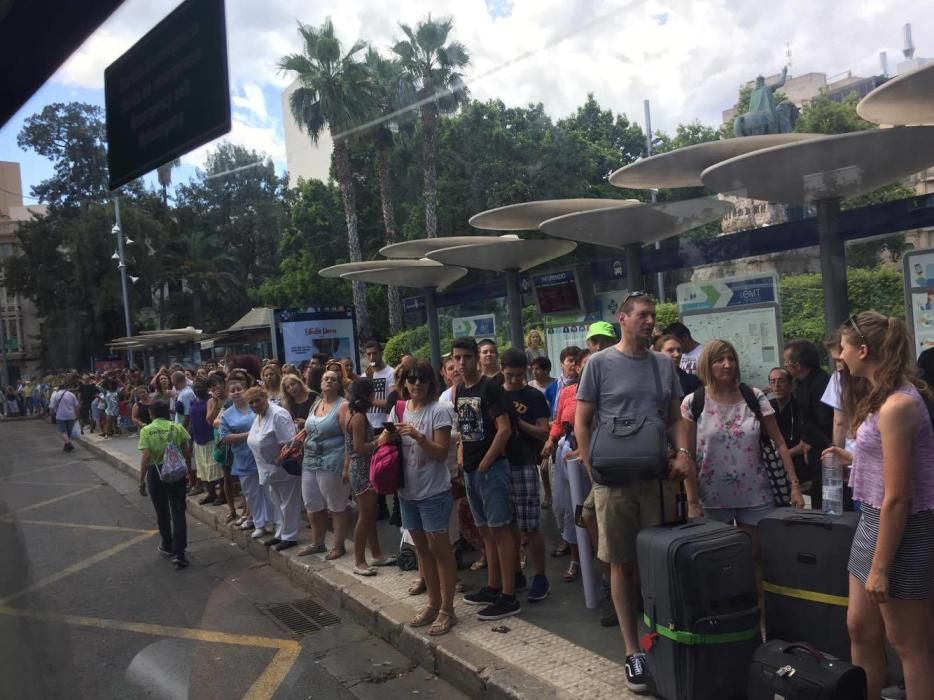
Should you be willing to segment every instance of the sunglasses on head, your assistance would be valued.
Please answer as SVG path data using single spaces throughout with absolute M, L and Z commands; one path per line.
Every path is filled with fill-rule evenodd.
M 650 296 L 648 292 L 644 291 L 634 291 L 627 294 L 620 306 L 625 305 L 629 300 L 644 297 Z
M 847 319 L 846 324 L 856 331 L 856 333 L 860 338 L 865 345 L 869 345 L 866 337 L 858 325 L 856 319 L 856 315 L 854 314 Z

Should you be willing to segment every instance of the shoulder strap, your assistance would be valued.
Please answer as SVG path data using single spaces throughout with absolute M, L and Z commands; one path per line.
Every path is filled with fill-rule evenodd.
M 758 398 L 757 397 L 754 390 L 746 384 L 740 383 L 739 389 L 747 405 L 753 412 L 758 420 L 761 422 L 762 416 Z
M 396 422 L 404 422 L 404 418 L 405 406 L 406 402 L 404 399 L 396 400 L 395 407 L 395 412 L 397 420 Z
M 691 415 L 696 423 L 702 414 L 705 401 L 705 388 L 702 384 L 692 395 L 691 408 Z
M 656 399 L 660 415 L 665 416 L 665 411 L 661 404 L 663 395 L 660 375 L 660 371 L 658 367 L 658 362 L 653 351 L 649 349 L 649 358 L 654 379 L 656 391 Z

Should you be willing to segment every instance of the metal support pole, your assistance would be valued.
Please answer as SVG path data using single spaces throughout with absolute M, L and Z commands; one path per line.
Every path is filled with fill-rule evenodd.
M 646 131 L 646 154 L 648 158 L 653 155 L 651 115 L 650 101 L 646 99 L 644 102 L 644 108 Z M 660 302 L 665 302 L 664 273 L 660 271 L 656 273 L 657 295 L 657 300 Z M 654 204 L 657 200 L 657 190 L 651 189 L 651 202 Z M 661 246 L 659 240 L 654 243 L 655 250 L 659 250 Z
M 845 251 L 844 242 L 839 232 L 840 198 L 816 200 L 817 210 L 818 234 L 820 248 L 820 263 L 824 295 L 824 310 L 827 334 L 844 323 L 849 313 Z
M 641 291 L 643 284 L 643 273 L 641 261 L 641 243 L 632 243 L 626 245 L 624 249 L 626 260 L 627 284 L 630 291 Z
M 524 339 L 522 319 L 521 292 L 519 276 L 518 270 L 506 270 L 507 303 L 508 315 L 510 327 L 510 343 L 513 348 L 522 350 L 524 347 Z
M 115 218 L 116 222 L 115 229 L 117 241 L 117 250 L 119 258 L 118 266 L 121 276 L 122 296 L 125 320 L 126 335 L 128 337 L 132 336 L 132 331 L 128 297 L 127 276 L 124 249 L 124 237 L 121 226 L 119 197 L 114 196 L 114 202 Z M 127 357 L 129 366 L 133 366 L 134 360 L 132 348 L 127 350 Z
M 0 305 L 0 391 L 4 391 L 9 384 L 9 374 L 7 356 L 6 317 L 6 313 L 10 291 L 5 291 L 4 296 Z
M 437 371 L 441 371 L 441 356 L 439 324 L 436 305 L 435 292 L 435 288 L 425 288 L 424 292 L 426 301 L 426 319 L 428 327 L 431 359 L 432 367 Z

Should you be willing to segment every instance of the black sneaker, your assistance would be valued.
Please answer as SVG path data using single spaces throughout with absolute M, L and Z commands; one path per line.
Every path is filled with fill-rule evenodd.
M 177 569 L 181 569 L 185 568 L 189 566 L 189 562 L 184 555 L 181 555 L 172 557 L 172 563 Z
M 160 544 L 157 548 L 157 552 L 162 556 L 166 558 L 172 557 L 172 553 L 170 550 L 165 548 Z
M 471 605 L 477 605 L 488 606 L 496 602 L 501 597 L 501 591 L 497 589 L 492 589 L 486 586 L 475 592 L 464 595 L 464 603 Z
M 517 571 L 515 574 L 514 581 L 515 593 L 520 593 L 525 591 L 528 587 L 527 579 L 523 572 Z
M 638 693 L 644 693 L 648 691 L 647 676 L 645 666 L 645 655 L 641 653 L 637 653 L 626 657 L 625 666 L 626 684 L 631 691 Z
M 500 595 L 496 602 L 482 609 L 478 613 L 478 620 L 490 621 L 497 620 L 516 615 L 522 610 L 518 600 L 515 596 L 510 596 Z
M 604 627 L 614 627 L 618 625 L 618 619 L 614 604 L 611 598 L 607 597 L 602 603 L 600 607 L 600 625 Z
M 64 445 L 64 451 L 69 453 L 73 451 L 74 449 L 74 445 L 70 442 L 69 442 Z

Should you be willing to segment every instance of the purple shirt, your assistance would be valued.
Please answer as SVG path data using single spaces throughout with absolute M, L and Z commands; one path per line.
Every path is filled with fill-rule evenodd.
M 190 427 L 192 437 L 195 443 L 199 445 L 207 444 L 213 440 L 213 427 L 206 421 L 207 405 L 207 400 L 196 400 L 191 403 L 189 410 L 191 422 Z
M 878 414 L 871 414 L 857 429 L 853 471 L 854 499 L 880 509 L 885 495 L 884 487 L 882 441 L 881 434 L 878 428 Z M 911 480 L 911 514 L 934 509 L 934 431 L 925 402 L 914 386 L 897 390 L 897 392 L 910 395 L 918 407 L 920 416 L 913 443 Z

